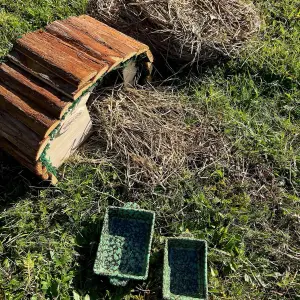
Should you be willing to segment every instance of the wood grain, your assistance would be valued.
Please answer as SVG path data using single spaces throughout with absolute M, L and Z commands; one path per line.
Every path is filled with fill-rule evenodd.
M 121 55 L 112 49 L 96 41 L 92 38 L 76 28 L 70 24 L 66 21 L 56 21 L 52 23 L 46 27 L 46 31 L 57 37 L 78 49 L 86 53 L 99 60 L 108 64 L 109 70 L 112 69 L 123 61 Z
M 7 113 L 0 110 L 0 134 L 20 149 L 29 157 L 34 160 L 38 160 L 38 159 L 50 140 L 50 138 L 41 139 L 37 134 L 22 123 Z
M 6 139 L 4 137 L 0 137 L 0 148 L 2 148 L 2 149 L 13 157 L 20 163 L 38 176 L 43 177 L 47 174 L 47 170 L 43 167 L 41 162 L 33 162 L 23 153 L 11 143 Z
M 115 39 L 120 42 L 119 43 L 120 45 L 125 44 L 130 46 L 135 52 L 138 55 L 145 52 L 149 50 L 148 46 L 115 29 L 87 15 L 82 15 L 78 17 L 77 18 L 78 23 L 84 23 L 88 24 L 94 28 L 97 28 L 97 33 L 101 34 L 104 39 L 106 40 L 111 38 Z
M 50 43 L 51 45 L 55 46 L 56 51 L 66 53 L 68 57 L 78 61 L 84 66 L 92 70 L 96 70 L 97 74 L 90 79 L 94 81 L 100 77 L 105 74 L 109 67 L 107 63 L 92 56 L 77 48 L 73 45 L 47 32 L 42 31 L 38 31 L 34 33 L 36 33 L 38 39 L 46 43 Z M 79 88 L 83 87 L 88 81 L 87 81 L 78 86 Z M 77 65 L 71 67 L 77 70 Z
M 71 99 L 76 99 L 78 96 L 78 88 L 49 70 L 38 63 L 32 59 L 21 53 L 16 51 L 12 51 L 7 57 L 13 63 L 40 79 L 65 95 Z
M 67 51 L 70 49 L 61 43 L 58 39 L 42 31 L 36 31 L 25 35 L 20 39 L 16 41 L 15 50 L 24 54 L 67 81 L 79 88 L 95 77 L 98 72 L 99 71 L 90 65 L 93 63 L 88 60 L 83 52 L 77 51 L 75 55 L 73 51 Z
M 84 106 L 78 109 L 77 109 L 70 114 L 64 121 L 60 130 L 55 139 L 50 142 L 50 146 L 47 154 L 53 166 L 57 168 L 61 166 L 64 162 L 67 159 L 73 154 L 86 138 L 89 134 L 92 128 L 92 124 L 90 116 L 87 108 L 88 107 Z
M 65 21 L 72 26 L 83 32 L 84 34 L 89 36 L 99 43 L 107 47 L 112 49 L 121 55 L 124 61 L 129 59 L 136 55 L 136 48 L 129 44 L 127 44 L 123 37 L 118 34 L 112 33 L 114 34 L 109 34 L 99 29 L 99 24 L 95 24 L 78 17 L 70 17 Z
M 6 86 L 2 83 L 0 83 L 0 109 L 6 112 L 18 120 L 38 134 L 42 139 L 48 136 L 54 129 L 59 124 L 59 120 L 47 116 L 45 112 L 38 107 L 33 103 L 24 97 L 21 98 L 20 96 L 14 93 Z
M 56 90 L 50 87 L 39 80 L 34 78 L 30 73 L 26 72 L 10 63 L 4 64 L 4 63 L 0 65 L 0 80 L 13 90 L 31 100 L 36 104 L 47 111 L 51 115 L 56 118 L 60 119 L 68 109 L 72 103 L 64 96 L 60 93 L 56 92 Z

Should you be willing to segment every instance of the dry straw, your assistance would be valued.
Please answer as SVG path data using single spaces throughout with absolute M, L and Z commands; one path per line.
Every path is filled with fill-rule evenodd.
M 252 4 L 244 2 L 240 0 L 129 0 L 90 0 L 88 8 L 88 12 L 96 18 L 148 44 L 152 49 L 155 54 L 160 54 L 169 59 L 182 63 L 208 62 L 223 57 L 229 57 L 238 53 L 243 43 L 259 30 L 260 23 L 260 19 L 257 12 Z
M 182 96 L 175 92 L 163 90 L 159 91 L 152 88 L 140 90 L 128 89 L 124 91 L 115 91 L 110 96 L 96 99 L 90 108 L 95 129 L 95 133 L 83 148 L 80 160 L 98 163 L 109 162 L 125 174 L 126 186 L 130 189 L 140 186 L 152 188 L 158 185 L 165 187 L 174 179 L 183 178 L 189 170 L 195 170 L 210 165 L 218 153 L 226 153 L 227 143 L 215 131 L 208 118 Z

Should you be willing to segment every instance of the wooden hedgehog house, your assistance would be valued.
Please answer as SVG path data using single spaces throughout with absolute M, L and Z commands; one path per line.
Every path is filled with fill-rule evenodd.
M 57 181 L 57 170 L 63 163 L 81 144 L 88 135 L 92 127 L 90 115 L 86 105 L 93 89 L 98 83 L 105 81 L 109 74 L 120 73 L 125 83 L 130 83 L 134 78 L 138 69 L 146 76 L 150 74 L 153 60 L 152 55 L 147 46 L 88 16 L 84 15 L 52 23 L 43 30 L 32 32 L 25 35 L 17 41 L 6 62 L 0 65 L 0 147 L 22 164 L 44 180 L 50 180 L 54 185 Z

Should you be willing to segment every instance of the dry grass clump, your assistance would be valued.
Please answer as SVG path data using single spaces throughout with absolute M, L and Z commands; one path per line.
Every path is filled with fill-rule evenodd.
M 94 17 L 146 43 L 151 47 L 155 54 L 160 54 L 166 58 L 184 63 L 205 62 L 211 61 L 223 56 L 231 56 L 237 53 L 245 41 L 258 31 L 260 24 L 260 19 L 257 12 L 252 4 L 239 0 L 129 0 L 90 0 L 88 8 L 88 12 Z
M 170 180 L 181 178 L 190 169 L 194 169 L 201 165 L 202 167 L 210 164 L 216 156 L 216 152 L 223 152 L 226 143 L 215 133 L 214 129 L 203 115 L 179 94 L 171 91 L 158 91 L 152 88 L 141 90 L 129 89 L 125 92 L 119 91 L 104 99 L 100 97 L 92 102 L 91 112 L 96 132 L 84 147 L 82 152 L 86 160 L 91 160 L 92 162 L 104 160 L 109 161 L 116 167 L 121 169 L 125 174 L 127 187 L 132 188 L 135 184 L 151 187 L 159 185 L 165 187 Z

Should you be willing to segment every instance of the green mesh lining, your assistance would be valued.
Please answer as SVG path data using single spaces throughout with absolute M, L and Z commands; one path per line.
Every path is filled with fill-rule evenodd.
M 43 166 L 45 166 L 47 169 L 47 171 L 56 176 L 57 176 L 57 170 L 52 164 L 49 158 L 48 156 L 47 158 L 47 151 L 49 150 L 50 146 L 50 144 L 48 144 L 45 148 L 41 155 L 39 159 Z
M 91 87 L 86 90 L 76 99 L 65 113 L 61 119 L 61 121 L 65 120 L 65 119 L 69 113 L 70 114 L 80 102 L 82 98 L 96 86 L 103 78 L 106 74 L 106 72 L 102 77 L 97 80 Z
M 130 62 L 135 61 L 137 60 L 137 56 L 135 56 L 123 62 L 112 69 L 112 71 L 113 71 L 125 68 L 126 67 L 127 67 Z M 142 54 L 141 55 L 142 57 Z
M 51 141 L 54 139 L 60 130 L 61 128 L 61 123 L 59 123 L 59 124 L 49 135 Z

